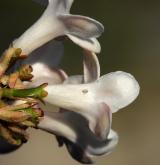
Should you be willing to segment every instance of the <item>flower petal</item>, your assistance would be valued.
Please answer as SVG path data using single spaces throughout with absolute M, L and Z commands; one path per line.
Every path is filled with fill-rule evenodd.
M 84 59 L 83 63 L 84 73 L 84 83 L 87 83 L 92 82 L 96 80 L 100 77 L 100 65 L 97 57 L 96 54 L 95 54 L 92 52 L 88 51 L 84 51 Z
M 95 39 L 98 37 L 99 37 L 104 30 L 104 28 L 102 24 L 95 20 L 88 17 L 77 15 L 66 14 L 62 14 L 57 17 L 63 22 L 63 23 L 65 27 L 65 31 L 64 34 L 68 36 L 73 42 L 77 44 L 81 47 L 93 52 L 99 53 L 101 48 L 99 42 Z
M 103 103 L 100 103 L 99 106 L 99 115 L 97 117 L 95 126 L 94 130 L 95 128 L 95 134 L 99 137 L 104 140 L 106 139 L 110 130 L 112 121 L 112 111 L 111 113 L 110 109 L 107 104 Z
M 66 28 L 66 33 L 64 34 L 67 34 L 81 37 L 82 38 L 86 38 L 84 39 L 91 38 L 96 38 L 100 36 L 103 33 L 104 29 L 103 25 L 97 21 L 88 17 L 78 15 L 64 14 L 60 14 L 58 17 L 63 23 L 64 24 Z
M 32 83 L 28 83 L 32 85 L 32 86 L 36 86 L 41 84 L 45 82 L 51 85 L 53 84 L 57 84 L 64 83 L 62 82 L 66 79 L 66 75 L 64 71 L 59 69 L 54 68 L 50 68 L 45 65 L 41 63 L 35 63 L 33 66 L 34 69 L 33 74 L 34 75 L 35 75 L 33 79 L 32 78 Z
M 130 74 L 125 72 L 119 71 L 115 72 L 112 72 L 103 76 L 93 84 L 93 93 L 95 93 L 95 100 L 107 103 L 109 106 L 112 112 L 112 113 L 116 112 L 120 109 L 125 107 L 135 100 L 137 97 L 139 93 L 140 88 L 138 83 L 134 77 Z
M 96 38 L 83 38 L 79 36 L 74 35 L 66 34 L 68 37 L 70 39 L 76 44 L 85 49 L 92 52 L 99 53 L 100 53 L 101 49 L 101 48 L 100 44 Z
M 67 111 L 65 111 L 61 113 L 50 113 L 45 114 L 44 119 L 39 123 L 38 128 L 49 132 L 54 134 L 59 137 L 58 138 L 62 145 L 63 143 L 66 144 L 68 150 L 73 158 L 83 163 L 92 163 L 92 156 L 100 155 L 104 154 L 109 151 L 110 151 L 110 148 L 113 148 L 113 141 L 111 146 L 111 141 L 113 140 L 113 136 L 105 139 L 106 140 L 102 140 L 102 139 L 97 137 L 89 128 L 88 124 L 89 124 L 87 120 L 80 115 L 76 113 Z M 109 149 L 108 147 L 109 144 Z

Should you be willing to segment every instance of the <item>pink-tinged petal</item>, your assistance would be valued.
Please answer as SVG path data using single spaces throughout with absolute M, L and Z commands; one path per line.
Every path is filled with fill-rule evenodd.
M 74 35 L 66 34 L 68 37 L 70 39 L 76 44 L 85 49 L 92 52 L 99 53 L 100 53 L 101 49 L 101 48 L 100 44 L 96 38 L 89 38 L 85 39 L 87 38 L 82 38 L 78 36 Z
M 83 62 L 84 74 L 84 83 L 87 83 L 95 81 L 100 77 L 100 65 L 97 57 L 96 54 L 95 54 L 92 52 L 88 51 L 84 51 L 84 58 Z
M 107 103 L 109 106 L 112 112 L 112 113 L 116 112 L 121 109 L 125 107 L 131 103 L 136 99 L 139 94 L 140 89 L 139 85 L 137 81 L 131 74 L 124 72 L 120 71 L 116 71 L 118 72 L 112 72 L 101 77 L 99 78 L 101 79 L 97 80 L 93 86 L 93 93 L 97 93 L 95 95 L 95 100 Z
M 107 104 L 104 103 L 100 103 L 99 106 L 99 112 L 98 112 L 99 114 L 97 116 L 95 130 L 95 134 L 102 139 L 105 140 L 107 137 L 111 128 L 112 118 L 112 113 L 110 109 Z
M 77 36 L 81 38 L 83 38 L 87 40 L 89 38 L 96 38 L 100 36 L 103 33 L 104 29 L 103 25 L 99 22 L 95 20 L 88 17 L 78 15 L 64 14 L 60 14 L 58 17 L 63 23 L 65 27 L 65 34 L 67 34 Z
M 82 116 L 83 116 L 84 119 L 88 121 L 88 125 L 90 130 L 98 137 L 103 140 L 105 140 L 107 137 L 109 133 L 111 127 L 112 119 L 112 113 L 108 106 L 104 103 L 99 103 L 99 104 L 94 106 L 96 107 L 92 109 L 91 108 L 90 113 L 86 111 L 87 112 L 82 112 L 72 111 L 65 109 L 60 109 L 61 114 L 62 113 L 69 114 L 76 113 Z

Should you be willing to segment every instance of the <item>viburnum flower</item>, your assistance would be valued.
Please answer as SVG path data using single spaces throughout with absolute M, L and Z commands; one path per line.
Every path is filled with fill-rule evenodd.
M 84 74 L 81 76 L 74 76 L 68 77 L 63 83 L 64 76 L 61 74 L 59 74 L 59 79 L 63 78 L 62 79 L 63 84 L 54 84 L 54 77 L 53 79 L 53 83 L 48 85 L 45 89 L 48 91 L 48 95 L 45 99 L 46 102 L 52 105 L 56 106 L 60 108 L 60 112 L 52 112 L 46 111 L 43 120 L 39 123 L 38 128 L 45 130 L 56 135 L 61 146 L 64 142 L 66 145 L 68 150 L 72 156 L 74 158 L 82 163 L 92 163 L 92 157 L 109 153 L 113 150 L 116 145 L 118 141 L 118 135 L 111 128 L 112 117 L 112 113 L 116 112 L 120 109 L 125 107 L 129 104 L 135 100 L 139 93 L 139 87 L 138 83 L 133 76 L 128 73 L 120 71 L 110 73 L 100 77 L 100 69 L 98 60 L 95 54 L 90 52 L 86 51 L 84 55 Z
M 36 119 L 38 119 L 34 126 L 38 128 L 51 133 L 55 135 L 61 147 L 64 143 L 72 157 L 82 163 L 93 163 L 92 157 L 110 153 L 115 147 L 118 142 L 118 136 L 116 132 L 111 129 L 112 121 L 112 114 L 125 107 L 135 100 L 139 93 L 139 84 L 131 74 L 122 71 L 112 72 L 102 76 L 100 76 L 100 67 L 98 59 L 95 53 L 100 53 L 100 45 L 96 38 L 100 36 L 104 29 L 102 24 L 88 17 L 77 15 L 73 15 L 69 14 L 73 0 L 34 0 L 46 6 L 46 8 L 39 20 L 17 39 L 12 44 L 9 50 L 20 50 L 16 48 L 21 48 L 22 52 L 19 53 L 19 56 L 31 54 L 25 61 L 25 63 L 29 63 L 33 69 L 33 77 L 32 82 L 22 82 L 26 89 L 17 89 L 17 88 L 21 87 L 21 79 L 16 76 L 21 76 L 20 72 L 16 70 L 12 76 L 1 77 L 2 85 L 7 82 L 7 86 L 10 90 L 1 89 L 1 97 L 6 97 L 10 99 L 22 97 L 21 103 L 27 98 L 28 104 L 22 104 L 22 110 L 21 115 L 26 115 L 26 113 L 23 109 L 27 110 L 27 116 L 20 116 L 17 121 L 19 122 L 27 120 L 27 124 L 31 124 L 30 119 L 35 119 L 35 114 L 31 113 L 28 114 L 28 106 L 30 113 L 30 108 L 36 112 Z M 62 69 L 58 69 L 57 66 L 63 54 L 63 43 L 54 39 L 61 36 L 66 36 L 74 42 L 84 49 L 83 71 L 83 75 L 68 76 Z M 35 101 L 35 99 L 44 100 L 46 104 L 45 107 L 46 111 L 44 113 L 39 113 L 39 107 L 35 106 L 35 104 L 30 105 L 30 98 Z M 4 75 L 6 69 L 6 65 L 0 66 L 0 76 Z M 1 119 L 10 121 L 12 116 L 4 119 L 5 115 L 1 112 Z M 29 76 L 29 80 L 31 80 L 30 73 L 32 69 L 29 69 L 29 75 L 27 69 L 27 76 Z M 7 110 L 13 109 L 14 105 L 7 107 Z M 7 139 L 8 135 L 3 133 L 5 139 Z M 48 82 L 48 86 L 41 83 Z M 1 133 L 4 127 L 0 127 Z M 23 141 L 20 138 L 20 145 Z M 15 138 L 11 136 L 11 141 Z M 56 107 L 58 111 L 53 110 Z M 7 64 L 6 60 L 2 61 Z M 16 89 L 12 89 L 14 86 Z
M 64 36 L 64 35 L 68 36 L 71 40 L 82 47 L 83 47 L 94 52 L 100 52 L 100 45 L 96 38 L 100 36 L 104 29 L 103 30 L 103 25 L 95 20 L 88 17 L 77 15 L 73 15 L 69 14 L 70 9 L 73 2 L 73 0 L 35 0 L 47 6 L 44 12 L 37 22 L 36 22 L 23 34 L 17 39 L 13 42 L 13 47 L 17 48 L 21 48 L 23 52 L 23 54 L 29 54 L 34 50 L 39 47 L 43 45 L 51 40 L 60 36 Z

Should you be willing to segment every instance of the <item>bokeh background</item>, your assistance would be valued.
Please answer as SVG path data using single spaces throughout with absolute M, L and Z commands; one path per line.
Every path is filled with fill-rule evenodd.
M 160 163 L 160 106 L 160 1 L 156 0 L 102 0 L 98 1 L 88 0 L 76 0 L 72 8 L 72 13 L 86 15 L 96 19 L 103 23 L 105 27 L 105 33 L 101 36 L 100 40 L 102 47 L 102 53 L 98 56 L 101 63 L 102 74 L 118 70 L 129 72 L 134 75 L 139 82 L 141 87 L 141 92 L 139 97 L 133 104 L 113 115 L 113 129 L 117 131 L 120 137 L 119 145 L 112 154 L 97 159 L 96 165 L 159 165 Z M 39 131 L 30 130 L 31 134 L 29 142 L 19 149 L 17 151 L 7 154 L 0 155 L 0 165 L 26 165 L 30 164 L 39 165 L 54 165 L 79 165 L 70 157 L 65 148 L 58 148 L 57 143 L 53 136 L 43 132 Z M 44 8 L 29 0 L 10 0 L 12 1 L 0 0 L 0 52 L 2 53 L 8 46 L 13 39 L 17 37 L 35 21 L 40 16 L 44 9 Z M 70 74 L 81 74 L 82 68 L 80 60 L 82 60 L 81 49 L 74 45 L 70 40 L 65 43 L 65 55 L 60 66 Z

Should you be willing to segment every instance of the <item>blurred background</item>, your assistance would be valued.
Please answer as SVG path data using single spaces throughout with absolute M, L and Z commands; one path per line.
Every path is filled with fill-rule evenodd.
M 129 72 L 134 75 L 139 82 L 141 87 L 141 92 L 137 100 L 128 107 L 113 115 L 113 129 L 117 131 L 120 137 L 119 144 L 113 153 L 107 156 L 103 156 L 96 161 L 96 165 L 160 165 L 160 127 L 160 72 L 160 1 L 156 0 L 120 0 L 102 0 L 98 1 L 88 0 L 76 0 L 72 8 L 72 13 L 86 15 L 96 19 L 103 23 L 105 27 L 105 33 L 101 36 L 100 40 L 102 47 L 102 52 L 98 56 L 101 64 L 102 74 L 118 70 Z M 5 165 L 26 165 L 30 164 L 41 165 L 45 164 L 50 165 L 54 164 L 59 165 L 78 165 L 78 163 L 73 160 L 66 151 L 65 147 L 61 148 L 58 148 L 57 143 L 53 136 L 43 132 L 39 131 L 30 130 L 31 134 L 29 142 L 19 149 L 17 151 L 7 154 L 0 155 L 0 164 Z M 11 0 L 13 1 L 0 0 L 0 52 L 2 53 L 6 47 L 7 48 L 11 41 L 17 37 L 38 19 L 44 9 L 44 8 L 29 0 Z M 68 74 L 80 74 L 82 71 L 82 67 L 80 61 L 82 58 L 81 50 L 69 40 L 65 44 L 65 55 L 60 66 L 67 71 Z

